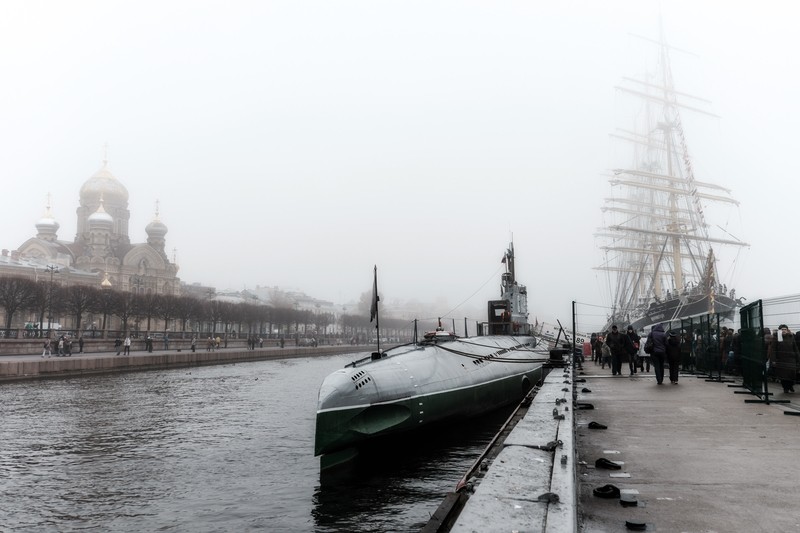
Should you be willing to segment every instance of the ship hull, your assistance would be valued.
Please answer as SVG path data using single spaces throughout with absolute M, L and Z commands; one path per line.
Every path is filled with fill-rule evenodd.
M 669 322 L 707 314 L 713 311 L 709 295 L 701 295 L 697 297 L 691 297 L 683 301 L 678 298 L 651 304 L 644 315 L 635 320 L 631 324 L 637 331 L 656 324 Z M 722 315 L 727 315 L 734 311 L 738 305 L 736 301 L 727 296 L 719 295 L 714 297 L 713 312 Z
M 321 386 L 316 421 L 315 455 L 328 454 L 363 444 L 372 439 L 409 431 L 443 422 L 477 416 L 520 401 L 542 377 L 542 355 L 532 352 L 537 341 L 532 337 L 488 336 L 456 340 L 432 345 L 401 347 L 387 352 L 384 357 L 345 368 L 328 376 Z

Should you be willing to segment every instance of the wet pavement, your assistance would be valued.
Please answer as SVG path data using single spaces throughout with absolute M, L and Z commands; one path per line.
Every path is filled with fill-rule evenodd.
M 788 416 L 784 413 L 800 414 L 800 393 L 784 394 L 779 384 L 769 383 L 772 400 L 789 400 L 789 403 L 748 403 L 759 398 L 748 393 L 734 376 L 734 383 L 705 381 L 708 376 L 681 374 L 678 384 L 657 385 L 653 373 L 612 376 L 609 370 L 588 361 L 581 376 L 586 382 L 576 384 L 579 402 L 591 402 L 595 409 L 576 411 L 576 426 L 579 530 L 589 533 L 637 530 L 665 532 L 713 532 L 800 531 L 800 511 L 795 507 L 800 498 L 800 416 Z M 619 497 L 603 498 L 594 495 L 593 490 L 609 484 L 618 488 L 633 505 L 623 506 Z M 596 461 L 600 458 L 619 463 L 619 470 L 596 468 Z M 606 425 L 608 429 L 588 429 L 591 421 Z

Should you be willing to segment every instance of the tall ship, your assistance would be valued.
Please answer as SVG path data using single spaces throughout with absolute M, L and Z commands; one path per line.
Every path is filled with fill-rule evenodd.
M 348 461 L 357 454 L 360 447 L 374 439 L 393 435 L 444 422 L 477 416 L 520 401 L 542 377 L 544 363 L 548 360 L 547 350 L 539 341 L 528 321 L 527 288 L 516 281 L 513 243 L 503 256 L 505 271 L 501 276 L 500 299 L 488 301 L 486 322 L 481 323 L 477 336 L 460 337 L 440 327 L 421 336 L 419 341 L 373 353 L 327 376 L 320 387 L 316 417 L 315 455 L 322 455 L 321 466 L 323 471 Z M 371 315 L 377 319 L 377 274 Z
M 637 331 L 651 325 L 711 313 L 731 317 L 741 300 L 736 297 L 735 289 L 719 278 L 716 250 L 745 247 L 749 245 L 728 233 L 708 217 L 712 204 L 737 208 L 739 204 L 726 187 L 696 176 L 681 113 L 689 112 L 711 115 L 705 108 L 709 101 L 677 91 L 674 87 L 670 58 L 671 47 L 666 43 L 662 27 L 660 40 L 649 41 L 658 49 L 658 69 L 644 79 L 624 78 L 616 89 L 638 104 L 633 128 L 617 130 L 611 137 L 628 147 L 632 162 L 630 167 L 613 169 L 610 179 L 612 194 L 605 199 L 601 209 L 607 224 L 597 236 L 602 240 L 603 262 L 596 268 L 607 272 L 612 301 L 607 324 L 632 325 Z

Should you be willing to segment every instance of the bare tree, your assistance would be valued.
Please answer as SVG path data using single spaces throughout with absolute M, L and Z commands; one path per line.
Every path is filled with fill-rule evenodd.
M 0 305 L 5 309 L 6 315 L 6 320 L 5 329 L 11 329 L 13 318 L 17 311 L 29 308 L 33 305 L 37 294 L 36 283 L 30 279 L 19 277 L 0 277 Z
M 222 318 L 224 311 L 224 302 L 217 300 L 212 300 L 208 302 L 207 313 L 207 317 L 211 324 L 211 332 L 212 334 L 216 333 L 216 329 L 217 325 L 222 323 Z
M 160 303 L 160 296 L 153 293 L 143 293 L 137 295 L 137 308 L 139 312 L 139 317 L 147 320 L 146 332 L 151 333 L 151 321 L 153 317 L 158 315 Z
M 314 315 L 314 324 L 316 327 L 318 333 L 324 333 L 327 326 L 334 322 L 334 315 L 331 313 L 318 313 Z
M 113 304 L 113 312 L 120 320 L 122 324 L 123 334 L 127 334 L 129 330 L 129 322 L 131 318 L 137 316 L 139 312 L 138 305 L 139 305 L 138 298 L 132 293 L 115 291 L 112 298 Z
M 73 285 L 65 288 L 61 291 L 61 305 L 64 310 L 75 317 L 75 329 L 80 333 L 83 315 L 91 310 L 93 302 L 96 298 L 97 289 L 84 285 Z
M 30 307 L 37 318 L 37 324 L 35 327 L 40 329 L 38 335 L 43 338 L 44 335 L 43 331 L 41 331 L 48 308 L 49 296 L 49 288 L 47 284 L 41 281 L 36 283 Z
M 157 300 L 157 305 L 156 307 L 159 318 L 164 321 L 164 332 L 166 335 L 170 320 L 176 317 L 178 310 L 177 297 L 170 295 L 158 295 Z
M 225 347 L 227 348 L 229 326 L 236 320 L 235 306 L 229 302 L 225 302 L 213 301 L 217 304 L 217 310 L 219 318 L 223 325 Z
M 93 301 L 90 304 L 90 311 L 98 314 L 102 313 L 103 317 L 101 327 L 103 339 L 107 337 L 107 318 L 115 314 L 116 303 L 118 298 L 118 292 L 111 289 L 100 289 L 95 292 Z
M 204 309 L 203 308 L 202 301 L 196 298 L 189 296 L 182 296 L 177 298 L 176 297 L 175 312 L 175 317 L 181 320 L 181 328 L 183 332 L 187 331 L 187 323 L 193 319 L 199 320 L 203 318 Z

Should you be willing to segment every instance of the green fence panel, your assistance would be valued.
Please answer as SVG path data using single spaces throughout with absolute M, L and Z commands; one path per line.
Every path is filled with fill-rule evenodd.
M 742 359 L 742 371 L 743 385 L 754 394 L 761 395 L 764 391 L 766 366 L 765 365 L 767 356 L 763 333 L 764 326 L 762 301 L 758 300 L 744 307 L 740 311 Z

